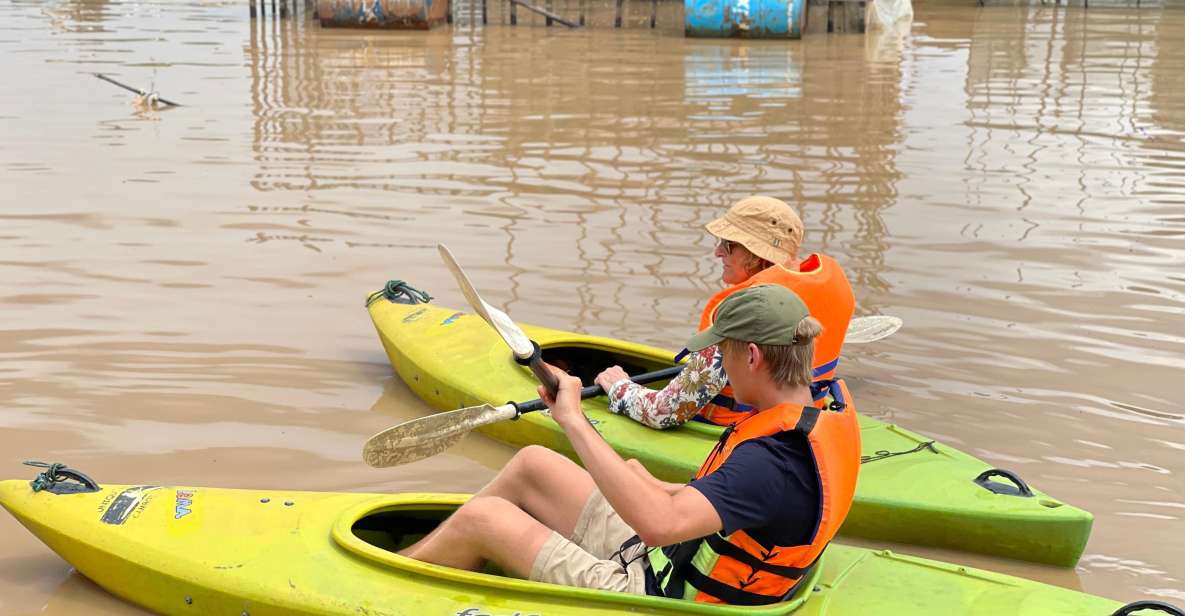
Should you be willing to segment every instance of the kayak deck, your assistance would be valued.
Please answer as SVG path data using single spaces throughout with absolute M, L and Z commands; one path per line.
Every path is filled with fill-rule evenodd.
M 1081 616 L 1110 614 L 1119 607 L 1118 602 L 1007 576 L 912 557 L 833 544 L 813 576 L 790 601 L 763 607 L 721 606 L 552 585 L 437 566 L 397 556 L 392 550 L 424 533 L 469 497 L 455 494 L 373 494 L 238 490 L 210 488 L 107 485 L 91 493 L 59 494 L 32 491 L 27 481 L 0 481 L 0 503 L 36 536 L 86 576 L 116 595 L 159 613 L 251 615 L 289 614 L 528 615 L 604 615 L 628 612 L 650 614 L 853 616 L 859 614 L 903 615 L 956 613 Z
M 897 426 L 860 415 L 863 455 L 870 459 L 862 466 L 855 501 L 840 533 L 853 536 L 943 547 L 1065 566 L 1075 565 L 1089 536 L 1093 518 L 1088 512 L 1064 503 L 1034 488 L 1032 497 L 995 492 L 973 481 L 991 466 L 956 449 Z M 536 382 L 528 369 L 517 364 L 499 336 L 478 316 L 428 304 L 398 304 L 380 298 L 368 307 L 383 345 L 396 372 L 418 396 L 440 411 L 486 403 L 498 405 L 510 400 L 523 401 L 537 397 Z M 654 475 L 669 481 L 688 481 L 715 443 L 722 428 L 693 421 L 671 430 L 655 430 L 608 411 L 604 397 L 583 401 L 583 408 L 593 425 L 623 457 L 639 459 Z M 587 385 L 601 368 L 618 362 L 632 374 L 673 365 L 671 352 L 629 342 L 525 325 L 522 329 L 543 348 L 546 359 L 568 363 Z M 481 428 L 487 435 L 515 446 L 539 444 L 576 458 L 560 427 L 543 411 Z M 988 485 L 1007 493 L 1010 485 L 992 480 Z

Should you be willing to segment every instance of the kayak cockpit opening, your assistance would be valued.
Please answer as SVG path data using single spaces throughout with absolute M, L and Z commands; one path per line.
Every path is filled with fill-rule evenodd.
M 701 604 L 674 599 L 571 587 L 529 581 L 507 575 L 497 567 L 488 564 L 480 573 L 430 564 L 396 555 L 398 551 L 409 546 L 433 530 L 468 499 L 468 494 L 394 494 L 359 503 L 345 510 L 334 525 L 331 534 L 338 547 L 371 564 L 388 568 L 395 579 L 404 576 L 432 578 L 456 587 L 458 594 L 479 594 L 493 592 L 513 600 L 545 599 L 563 601 L 570 605 L 580 604 L 595 609 L 624 612 L 717 614 L 721 616 L 748 614 L 755 610 L 764 616 L 788 615 L 804 603 L 816 584 L 821 568 L 816 567 L 793 598 L 786 602 L 758 608 Z
M 410 546 L 428 534 L 456 510 L 455 506 L 440 505 L 433 507 L 377 510 L 356 520 L 351 529 L 354 536 L 370 545 L 394 554 Z M 505 572 L 489 563 L 482 572 L 487 574 L 503 576 Z
M 671 361 L 662 361 L 654 358 L 635 355 L 614 349 L 594 348 L 570 345 L 545 345 L 542 349 L 543 360 L 564 370 L 573 376 L 580 378 L 584 386 L 593 385 L 595 377 L 606 368 L 616 365 L 621 366 L 630 376 L 666 368 L 675 364 Z M 662 387 L 667 382 L 660 382 L 651 387 Z
M 396 552 L 409 546 L 430 532 L 453 512 L 455 508 L 442 506 L 438 508 L 426 509 L 400 509 L 376 511 L 357 520 L 352 527 L 353 534 L 364 542 L 387 551 Z

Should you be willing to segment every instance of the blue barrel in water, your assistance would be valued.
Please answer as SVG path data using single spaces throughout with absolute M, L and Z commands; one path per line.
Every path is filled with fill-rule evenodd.
M 685 35 L 689 37 L 736 37 L 747 38 L 800 39 L 804 29 L 807 12 L 805 0 L 685 0 Z
M 450 0 L 317 0 L 317 15 L 322 27 L 342 27 L 396 29 L 427 29 L 447 21 Z

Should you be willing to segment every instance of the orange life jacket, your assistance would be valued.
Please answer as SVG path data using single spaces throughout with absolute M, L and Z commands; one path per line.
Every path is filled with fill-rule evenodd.
M 703 311 L 699 325 L 699 332 L 711 326 L 720 303 L 733 293 L 760 284 L 779 284 L 794 292 L 806 305 L 811 315 L 823 325 L 823 332 L 815 341 L 814 379 L 817 385 L 834 377 L 849 323 L 854 311 L 855 300 L 851 287 L 842 269 L 834 259 L 815 253 L 802 261 L 797 272 L 780 265 L 774 265 L 756 274 L 745 281 L 719 292 L 709 300 Z M 723 426 L 735 423 L 752 414 L 752 407 L 737 403 L 733 397 L 731 387 L 726 386 L 715 399 L 700 410 L 700 416 L 712 423 Z M 821 386 L 812 388 L 816 402 L 820 402 L 826 395 Z
M 844 521 L 853 501 L 860 464 L 860 432 L 855 408 L 842 381 L 836 381 L 835 398 L 828 397 L 826 408 L 780 405 L 757 413 L 725 430 L 720 441 L 696 474 L 697 479 L 717 470 L 740 444 L 748 440 L 794 430 L 806 435 L 820 482 L 819 518 L 809 543 L 796 546 L 763 545 L 741 529 L 725 537 L 719 533 L 695 540 L 651 550 L 647 556 L 658 592 L 667 597 L 734 605 L 765 605 L 789 599 L 799 580 L 807 575 Z

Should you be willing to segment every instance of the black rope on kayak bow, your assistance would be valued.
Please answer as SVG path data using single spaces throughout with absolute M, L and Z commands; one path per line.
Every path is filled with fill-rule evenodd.
M 393 303 L 410 304 L 428 303 L 433 299 L 427 292 L 416 289 L 404 280 L 388 280 L 383 290 L 372 293 L 367 299 L 366 306 L 368 307 L 380 298 L 385 298 Z
M 887 458 L 919 452 L 926 449 L 934 453 L 938 453 L 934 446 L 935 440 L 921 443 L 913 449 L 895 452 L 890 452 L 886 450 L 877 450 L 874 455 L 866 456 L 861 456 L 861 464 L 875 461 Z
M 67 478 L 61 474 L 62 470 L 67 468 L 65 464 L 59 463 L 49 463 L 27 460 L 23 462 L 24 465 L 47 469 L 37 475 L 29 484 L 35 493 L 51 487 L 60 481 Z
M 98 484 L 88 476 L 61 463 L 47 463 L 38 461 L 26 460 L 23 464 L 34 467 L 47 469 L 40 473 L 30 482 L 30 486 L 34 492 L 46 491 L 56 494 L 67 494 L 98 491 L 100 489 Z

